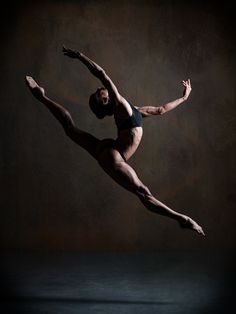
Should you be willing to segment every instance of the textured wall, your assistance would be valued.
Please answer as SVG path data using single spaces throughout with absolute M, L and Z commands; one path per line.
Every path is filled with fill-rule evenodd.
M 1 52 L 1 187 L 1 247 L 6 248 L 112 249 L 215 248 L 233 248 L 235 235 L 235 126 L 235 52 L 231 34 L 230 8 L 212 2 L 156 1 L 29 1 L 23 4 L 3 10 L 1 22 L 2 41 Z M 188 101 L 166 115 L 145 119 L 143 142 L 130 163 L 157 198 L 171 207 L 195 218 L 205 229 L 207 237 L 203 239 L 188 231 L 180 230 L 175 222 L 147 211 L 135 196 L 124 190 L 111 180 L 88 154 L 69 140 L 58 123 L 42 104 L 38 103 L 30 94 L 24 83 L 24 74 L 32 74 L 45 89 L 48 95 L 68 108 L 80 128 L 88 131 L 100 138 L 117 136 L 112 117 L 98 121 L 88 109 L 88 96 L 100 83 L 78 62 L 64 57 L 61 51 L 62 43 L 70 47 L 78 48 L 106 69 L 123 95 L 134 105 L 159 105 L 182 95 L 181 79 L 191 78 L 193 87 L 192 95 Z

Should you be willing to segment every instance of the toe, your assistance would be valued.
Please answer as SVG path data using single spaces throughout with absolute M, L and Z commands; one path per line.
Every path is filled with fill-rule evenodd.
M 203 235 L 204 237 L 205 235 L 205 234 L 202 228 L 200 228 L 199 231 L 199 233 Z
M 29 82 L 31 77 L 29 76 L 25 76 L 25 80 L 28 84 Z
M 38 86 L 38 85 L 35 81 L 31 76 L 26 76 L 26 81 L 27 79 L 28 85 L 32 88 L 34 88 Z

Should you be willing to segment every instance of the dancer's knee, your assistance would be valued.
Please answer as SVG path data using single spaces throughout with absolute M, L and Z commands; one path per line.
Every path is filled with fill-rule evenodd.
M 139 185 L 141 186 L 138 186 L 136 190 L 136 194 L 140 199 L 144 201 L 144 200 L 148 200 L 152 195 L 150 191 L 147 186 L 143 185 Z
M 66 135 L 68 135 L 70 137 L 72 136 L 75 130 L 75 125 L 69 112 L 66 110 L 64 113 L 64 120 L 63 127 L 65 131 Z

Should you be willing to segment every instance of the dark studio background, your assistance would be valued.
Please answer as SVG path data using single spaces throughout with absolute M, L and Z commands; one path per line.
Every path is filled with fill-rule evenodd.
M 200 1 L 21 1 L 5 5 L 1 13 L 1 125 L 1 199 L 1 235 L 3 291 L 13 288 L 8 279 L 12 270 L 7 261 L 10 255 L 39 252 L 142 252 L 173 252 L 190 251 L 199 256 L 208 256 L 208 262 L 214 264 L 214 254 L 223 258 L 225 263 L 220 270 L 219 295 L 226 288 L 228 297 L 233 290 L 229 283 L 236 276 L 231 267 L 235 261 L 235 238 L 236 232 L 235 195 L 235 53 L 233 9 L 228 2 Z M 193 90 L 188 101 L 166 115 L 149 118 L 144 121 L 144 136 L 140 147 L 130 161 L 142 180 L 160 200 L 172 208 L 187 214 L 202 225 L 207 237 L 202 238 L 191 232 L 181 230 L 175 222 L 147 211 L 135 196 L 126 191 L 110 179 L 90 156 L 66 137 L 60 125 L 42 104 L 36 101 L 25 86 L 24 76 L 29 73 L 44 87 L 48 96 L 63 104 L 71 113 L 78 126 L 100 138 L 117 136 L 112 117 L 98 121 L 88 108 L 88 97 L 100 84 L 80 62 L 64 57 L 61 51 L 62 44 L 82 51 L 103 67 L 112 78 L 122 95 L 135 105 L 159 105 L 182 96 L 181 80 L 191 78 Z M 17 296 L 20 285 L 14 292 Z

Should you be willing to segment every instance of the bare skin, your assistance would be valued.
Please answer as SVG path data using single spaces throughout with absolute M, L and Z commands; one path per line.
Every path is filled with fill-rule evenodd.
M 154 197 L 148 188 L 138 177 L 135 171 L 127 162 L 136 151 L 141 141 L 143 132 L 142 127 L 137 127 L 120 131 L 118 130 L 117 140 L 109 139 L 100 140 L 88 133 L 77 128 L 70 114 L 64 107 L 47 97 L 43 88 L 39 86 L 31 76 L 25 76 L 26 83 L 35 98 L 45 105 L 61 124 L 67 136 L 91 154 L 106 173 L 115 181 L 120 185 L 137 196 L 146 208 L 153 212 L 173 219 L 178 222 L 180 227 L 189 229 L 194 231 L 201 235 L 205 235 L 201 227 L 192 219 L 186 215 L 173 210 Z M 91 73 L 101 81 L 105 88 L 96 95 L 98 101 L 105 106 L 111 103 L 113 108 L 115 122 L 125 120 L 132 115 L 132 109 L 129 103 L 119 93 L 115 85 L 101 67 L 80 52 L 63 47 L 63 51 L 66 56 L 80 60 L 89 69 Z M 150 106 L 136 107 L 141 113 L 143 117 L 163 114 L 173 109 L 187 99 L 191 91 L 191 85 L 190 80 L 182 82 L 184 86 L 184 93 L 182 97 L 162 106 L 156 107 Z

